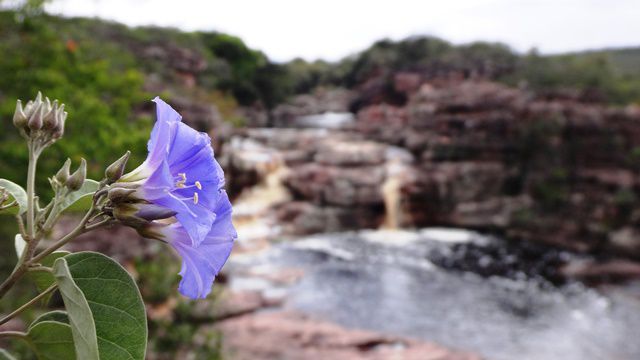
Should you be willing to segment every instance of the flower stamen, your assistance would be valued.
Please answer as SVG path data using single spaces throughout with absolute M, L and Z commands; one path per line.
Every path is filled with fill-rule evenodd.
M 193 198 L 194 205 L 195 203 L 197 206 L 199 199 L 199 197 L 197 192 L 195 192 Z
M 185 184 L 187 180 L 186 173 L 179 173 L 178 176 L 179 180 L 175 184 L 177 188 L 185 188 Z

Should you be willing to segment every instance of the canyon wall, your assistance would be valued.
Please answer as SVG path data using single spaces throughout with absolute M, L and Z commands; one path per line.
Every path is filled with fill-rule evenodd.
M 235 194 L 262 178 L 253 165 L 242 164 L 247 142 L 251 144 L 254 152 L 277 161 L 288 170 L 282 180 L 294 199 L 277 205 L 272 211 L 286 233 L 299 234 L 364 228 L 446 226 L 469 228 L 501 234 L 513 239 L 527 239 L 582 252 L 617 254 L 640 257 L 640 245 L 637 174 L 640 170 L 640 110 L 636 107 L 616 108 L 587 102 L 567 94 L 542 97 L 526 90 L 483 80 L 444 79 L 427 81 L 414 74 L 397 74 L 394 79 L 394 91 L 404 95 L 405 101 L 395 105 L 367 100 L 363 96 L 381 97 L 369 92 L 351 92 L 343 90 L 319 90 L 315 96 L 305 95 L 275 109 L 272 114 L 276 127 L 239 129 L 221 149 Z M 324 110 L 326 118 L 346 115 L 355 102 L 362 104 L 351 120 L 323 126 L 321 118 L 310 126 L 308 121 L 296 122 Z M 326 99 L 333 100 L 323 108 Z

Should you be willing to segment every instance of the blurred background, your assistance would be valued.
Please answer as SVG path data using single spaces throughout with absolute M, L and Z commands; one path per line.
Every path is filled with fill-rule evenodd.
M 146 302 L 150 328 L 149 359 L 640 359 L 640 289 L 640 25 L 636 1 L 421 1 L 227 2 L 201 1 L 1 0 L 0 11 L 0 176 L 25 183 L 27 150 L 11 122 L 16 99 L 31 100 L 39 90 L 66 103 L 69 116 L 65 138 L 53 146 L 39 164 L 41 197 L 50 197 L 46 177 L 55 173 L 66 157 L 88 159 L 91 178 L 100 179 L 104 167 L 130 148 L 132 169 L 144 159 L 155 110 L 150 99 L 158 94 L 176 108 L 190 126 L 212 135 L 216 156 L 225 170 L 239 239 L 208 300 L 188 301 L 177 294 L 179 260 L 168 247 L 140 238 L 128 228 L 115 228 L 91 233 L 70 245 L 73 250 L 98 250 L 116 258 L 136 277 Z M 0 218 L 3 275 L 14 265 L 11 218 Z M 0 306 L 4 313 L 22 303 L 32 289 L 26 284 Z M 51 238 L 74 225 L 78 215 L 68 214 Z M 26 346 L 10 344 L 30 360 Z

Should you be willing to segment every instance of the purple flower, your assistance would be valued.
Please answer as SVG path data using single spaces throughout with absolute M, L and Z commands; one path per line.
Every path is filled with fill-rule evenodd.
M 210 293 L 214 279 L 228 258 L 232 249 L 233 242 L 237 235 L 231 220 L 232 208 L 226 193 L 222 190 L 213 211 L 217 215 L 210 230 L 199 245 L 195 245 L 191 242 L 190 237 L 184 226 L 178 223 L 170 225 L 159 230 L 160 238 L 167 242 L 176 249 L 182 258 L 181 281 L 179 285 L 179 292 L 184 295 L 193 299 L 204 298 Z
M 156 97 L 157 118 L 148 145 L 149 157 L 136 169 L 122 177 L 120 181 L 137 183 L 140 185 L 135 195 L 140 198 L 174 212 L 177 219 L 182 226 L 193 246 L 199 246 L 212 230 L 212 226 L 217 216 L 214 209 L 218 208 L 220 201 L 225 201 L 221 190 L 224 185 L 224 176 L 223 171 L 215 159 L 209 136 L 193 129 L 181 122 L 181 116 L 170 106 L 158 97 Z
M 207 134 L 198 132 L 181 122 L 181 116 L 165 102 L 156 97 L 157 119 L 148 144 L 148 157 L 137 169 L 122 177 L 108 193 L 109 199 L 113 202 L 113 215 L 124 223 L 134 227 L 144 236 L 161 240 L 170 244 L 182 258 L 181 281 L 179 287 L 180 293 L 193 299 L 204 298 L 210 293 L 214 279 L 228 258 L 237 235 L 231 219 L 231 204 L 224 189 L 224 173 L 216 161 L 210 144 L 211 140 Z M 178 221 L 170 225 L 153 220 L 166 218 L 174 216 Z

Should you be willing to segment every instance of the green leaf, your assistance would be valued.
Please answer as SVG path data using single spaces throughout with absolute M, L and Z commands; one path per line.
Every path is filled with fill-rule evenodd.
M 55 281 L 53 274 L 47 271 L 30 271 L 27 276 L 34 282 L 39 292 L 42 292 L 50 287 Z M 40 261 L 40 265 L 47 267 L 52 267 L 56 259 L 66 256 L 71 253 L 65 251 L 57 251 L 50 254 Z M 46 304 L 54 293 L 51 293 L 42 298 L 42 302 Z
M 56 321 L 41 321 L 30 326 L 27 336 L 30 344 L 39 360 L 54 360 L 67 359 L 71 360 L 76 359 L 76 353 L 74 349 L 74 339 L 72 333 L 72 329 L 70 325 Z
M 15 357 L 14 357 L 5 350 L 4 349 L 0 349 L 0 360 L 16 360 Z
M 76 359 L 72 333 L 67 313 L 59 310 L 55 310 L 41 315 L 32 322 L 28 330 L 27 337 L 39 360 L 45 359 L 47 360 L 62 359 Z
M 18 259 L 20 259 L 24 250 L 25 249 L 27 244 L 24 240 L 20 233 L 15 235 L 14 245 Z
M 96 332 L 96 327 L 92 313 L 86 298 L 81 290 L 74 281 L 66 260 L 63 256 L 54 261 L 53 269 L 53 273 L 64 302 L 68 315 L 74 345 L 76 353 L 80 359 L 93 360 L 98 360 L 99 356 Z
M 147 340 L 147 326 L 145 308 L 139 291 L 134 281 L 124 268 L 112 259 L 101 254 L 92 252 L 82 252 L 69 255 L 62 259 L 56 261 L 66 260 L 71 274 L 77 286 L 81 289 L 89 304 L 95 321 L 100 356 L 101 360 L 143 360 L 145 356 Z
M 99 186 L 99 182 L 90 179 L 86 179 L 81 188 L 78 190 L 67 195 L 59 205 L 59 211 L 61 212 L 69 207 L 83 198 L 94 194 L 98 190 Z
M 13 198 L 17 202 L 19 206 L 19 214 L 24 214 L 27 210 L 27 204 L 28 204 L 26 191 L 19 185 L 5 179 L 0 179 L 0 188 L 4 188 Z
M 29 327 L 30 328 L 34 326 L 38 323 L 46 321 L 54 321 L 66 324 L 69 324 L 69 320 L 67 312 L 59 310 L 55 310 L 50 312 L 45 313 L 36 318 Z

